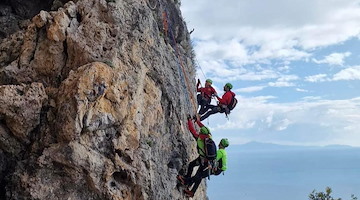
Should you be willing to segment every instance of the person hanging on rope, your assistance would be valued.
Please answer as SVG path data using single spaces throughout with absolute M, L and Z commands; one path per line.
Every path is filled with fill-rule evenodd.
M 190 162 L 188 167 L 187 174 L 184 176 L 178 175 L 177 178 L 181 184 L 190 187 L 192 186 L 191 190 L 187 189 L 183 190 L 188 197 L 193 197 L 195 193 L 203 178 L 207 177 L 210 173 L 211 167 L 210 163 L 214 163 L 217 155 L 216 146 L 211 138 L 211 134 L 209 129 L 200 122 L 199 118 L 195 119 L 200 128 L 200 132 L 198 134 L 193 126 L 192 117 L 188 115 L 188 128 L 197 142 L 197 147 L 199 155 L 196 159 Z M 197 172 L 193 177 L 192 174 L 193 170 L 195 166 L 199 166 Z
M 210 105 L 212 96 L 217 96 L 217 92 L 216 91 L 212 86 L 212 81 L 211 79 L 207 79 L 205 83 L 205 87 L 200 87 L 199 89 L 200 84 L 201 84 L 199 79 L 198 78 L 197 87 L 197 92 L 201 92 L 197 95 L 197 100 L 199 107 L 200 105 L 200 109 L 198 112 L 199 115 L 201 115 L 205 113 L 209 108 L 208 106 Z
M 231 83 L 226 83 L 224 87 L 224 90 L 225 92 L 221 99 L 217 94 L 216 97 L 218 100 L 219 101 L 217 106 L 211 105 L 208 106 L 208 111 L 200 117 L 201 122 L 202 121 L 207 118 L 211 115 L 220 112 L 220 113 L 224 113 L 227 115 L 226 116 L 231 113 L 229 112 L 235 107 L 237 103 L 237 99 L 235 97 L 235 93 L 230 90 L 233 88 L 233 87 Z
M 216 163 L 215 167 L 212 170 L 211 174 L 214 175 L 218 175 L 225 171 L 227 168 L 227 153 L 225 149 L 226 148 L 229 146 L 229 142 L 227 138 L 222 138 L 218 145 L 219 149 L 217 150 Z

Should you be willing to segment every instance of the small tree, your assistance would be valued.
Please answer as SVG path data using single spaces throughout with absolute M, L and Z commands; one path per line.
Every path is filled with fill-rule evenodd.
M 334 198 L 330 195 L 332 191 L 333 190 L 329 187 L 326 187 L 325 192 L 326 193 L 322 192 L 316 192 L 316 190 L 313 190 L 311 194 L 309 196 L 309 200 L 343 200 L 340 198 Z M 351 195 L 351 200 L 358 200 L 356 199 L 358 198 L 353 195 Z

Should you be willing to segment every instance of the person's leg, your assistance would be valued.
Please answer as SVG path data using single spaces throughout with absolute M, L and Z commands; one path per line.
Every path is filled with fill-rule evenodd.
M 201 105 L 202 95 L 201 94 L 197 94 L 197 102 L 199 106 Z
M 200 121 L 202 121 L 207 118 L 211 115 L 217 113 L 221 111 L 221 108 L 217 106 L 210 105 L 208 106 L 212 109 L 210 110 L 200 117 Z
M 192 174 L 193 170 L 195 166 L 199 166 L 201 164 L 201 160 L 200 156 L 191 162 L 190 162 L 188 167 L 187 174 L 183 177 L 187 178 L 190 178 Z
M 203 115 L 205 113 L 211 108 L 215 107 L 214 105 L 210 105 L 211 101 L 211 99 L 204 99 L 202 103 L 201 108 L 199 111 L 199 115 Z
M 207 166 L 200 166 L 197 172 L 194 177 L 190 178 L 193 179 L 188 181 L 193 183 L 193 188 L 192 186 L 191 191 L 194 195 L 199 186 L 203 178 L 204 178 L 208 177 L 209 173 Z M 191 186 L 190 184 L 189 186 Z

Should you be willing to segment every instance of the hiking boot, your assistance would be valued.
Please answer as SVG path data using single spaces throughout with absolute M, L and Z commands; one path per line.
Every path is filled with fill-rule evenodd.
M 194 196 L 194 192 L 190 191 L 192 190 L 186 189 L 185 188 L 184 192 L 187 197 L 193 197 Z
M 183 185 L 185 185 L 185 181 L 183 176 L 179 175 L 177 175 L 177 180 Z

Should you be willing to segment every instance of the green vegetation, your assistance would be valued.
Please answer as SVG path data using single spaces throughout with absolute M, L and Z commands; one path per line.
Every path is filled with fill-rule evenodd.
M 151 140 L 147 140 L 146 142 L 150 148 L 151 147 L 153 146 L 153 142 Z
M 314 191 L 309 195 L 309 200 L 343 200 L 340 198 L 335 198 L 331 196 L 332 189 L 329 187 L 328 186 L 325 190 L 325 192 L 316 192 L 316 190 L 312 190 Z M 358 198 L 353 195 L 351 195 L 351 200 L 357 200 Z
M 106 64 L 112 68 L 115 68 L 114 64 L 109 60 L 103 60 L 105 61 L 100 61 Z

